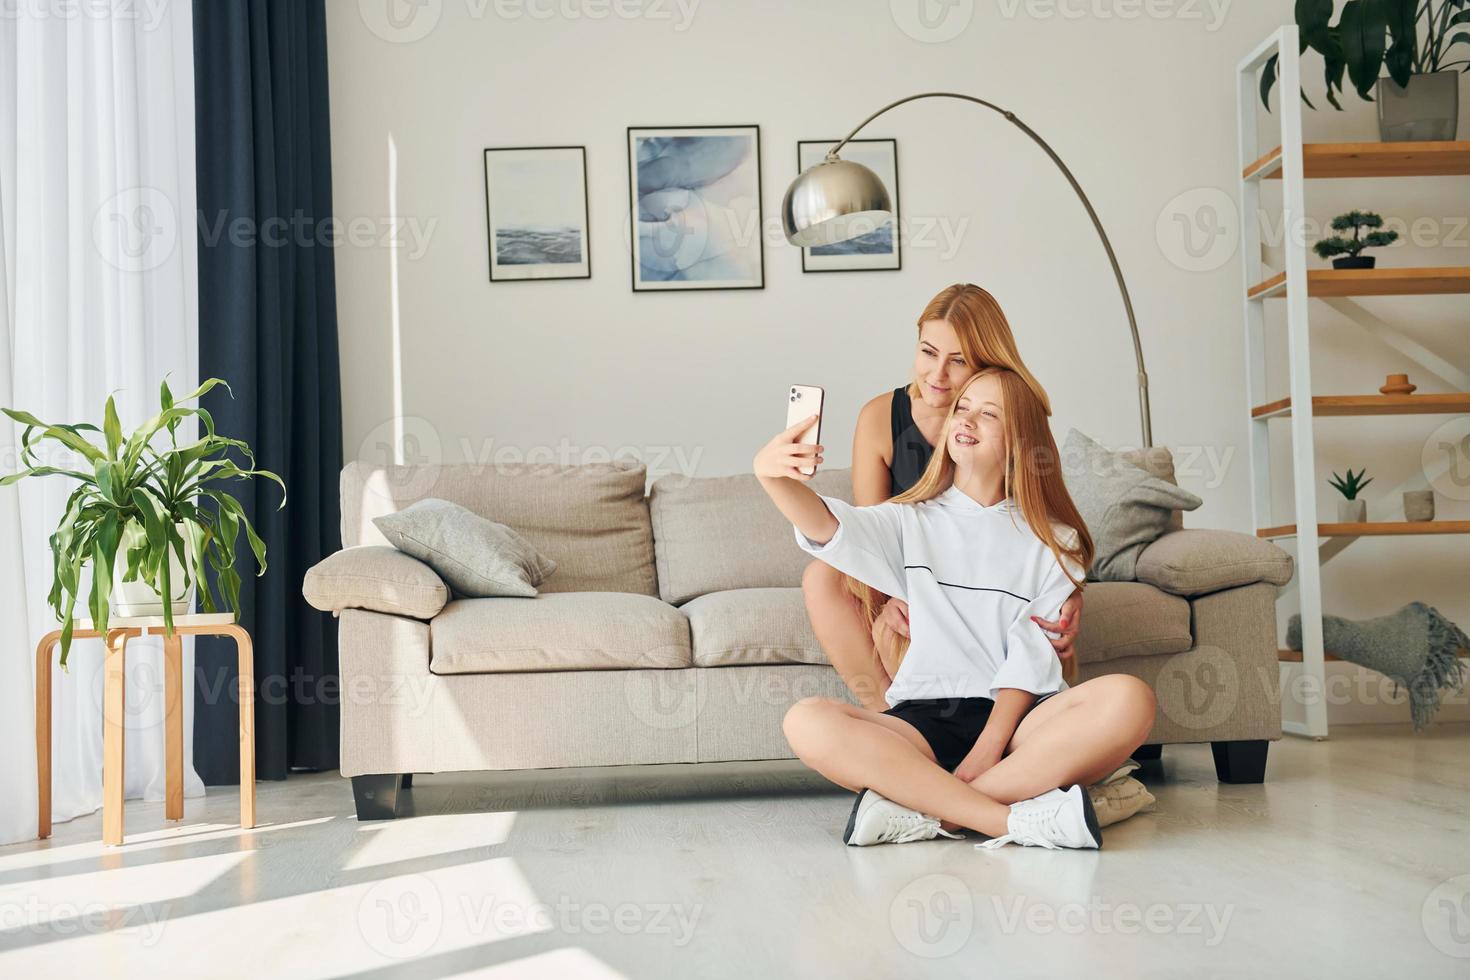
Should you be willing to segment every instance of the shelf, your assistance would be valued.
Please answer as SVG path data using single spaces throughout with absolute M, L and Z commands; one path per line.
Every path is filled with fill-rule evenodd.
M 1430 267 L 1423 268 L 1328 269 L 1310 270 L 1308 274 L 1308 295 L 1316 297 L 1337 297 L 1383 295 L 1422 295 L 1470 293 L 1470 267 Z M 1257 299 L 1286 294 L 1286 276 L 1284 272 L 1248 288 L 1248 298 Z
M 1470 393 L 1441 393 L 1435 394 L 1312 396 L 1312 415 L 1318 417 L 1470 413 Z M 1291 415 L 1291 399 L 1289 397 L 1251 408 L 1252 419 L 1287 417 Z
M 1433 520 L 1420 522 L 1394 521 L 1378 521 L 1347 523 L 1318 523 L 1319 537 L 1401 536 L 1408 535 L 1463 534 L 1470 533 L 1470 521 Z M 1297 537 L 1297 525 L 1289 524 L 1258 529 L 1257 537 L 1268 539 Z
M 1278 661 L 1285 663 L 1303 663 L 1303 655 L 1302 651 L 1286 649 L 1278 649 Z M 1347 662 L 1332 654 L 1324 652 L 1324 662 Z M 1462 647 L 1458 652 L 1458 659 L 1465 659 L 1470 658 L 1470 652 Z
M 1441 142 L 1385 143 L 1324 143 L 1303 145 L 1303 173 L 1306 178 L 1349 178 L 1451 176 L 1470 175 L 1470 141 L 1445 141 Z M 1281 150 L 1279 146 L 1243 169 L 1243 179 L 1281 179 Z

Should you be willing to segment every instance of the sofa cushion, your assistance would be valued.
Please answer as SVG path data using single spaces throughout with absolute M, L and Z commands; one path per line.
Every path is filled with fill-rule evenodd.
M 415 502 L 399 512 L 374 519 L 374 524 L 396 548 L 428 564 L 453 589 L 456 597 L 533 597 L 538 588 L 556 569 L 556 563 L 543 556 L 511 527 L 486 519 L 450 501 L 431 498 Z
M 1284 585 L 1291 579 L 1294 565 L 1290 554 L 1274 544 L 1250 535 L 1225 530 L 1187 529 L 1166 534 L 1140 552 L 1136 568 L 1137 579 L 1174 595 L 1195 596 L 1264 581 L 1277 586 Z
M 695 667 L 711 667 L 762 664 L 829 664 L 811 628 L 800 587 L 736 589 L 710 593 L 694 599 L 679 608 L 689 620 Z
M 657 557 L 659 594 L 668 602 L 679 604 L 705 594 L 733 589 L 800 587 L 802 573 L 812 559 L 797 547 L 790 525 L 771 502 L 753 474 L 693 479 L 682 476 L 666 476 L 652 484 L 650 507 Z M 851 475 L 848 469 L 821 470 L 808 485 L 816 492 L 851 502 Z
M 1167 447 L 1159 446 L 1145 448 L 1121 450 L 1116 454 L 1127 462 L 1142 469 L 1151 475 L 1171 485 L 1179 486 L 1171 451 Z M 1167 528 L 1169 531 L 1183 529 L 1183 509 L 1172 509 Z
M 1159 655 L 1183 652 L 1193 646 L 1190 605 L 1186 599 L 1165 593 L 1150 585 L 1137 582 L 1092 582 L 1085 586 L 1081 626 L 1075 646 L 1079 664 L 1095 663 L 1132 655 Z
M 582 592 L 578 593 L 544 593 L 534 598 L 485 598 L 456 600 L 448 603 L 430 625 L 431 671 L 439 675 L 535 671 L 679 668 L 691 666 L 689 623 L 676 609 L 652 597 L 625 593 Z
M 430 619 L 443 608 L 449 597 L 448 587 L 434 570 L 424 563 L 389 546 L 363 546 L 344 549 L 326 557 L 305 573 L 302 589 L 304 598 L 316 609 L 336 613 L 348 608 L 357 608 L 420 619 Z
M 342 535 L 344 546 L 389 543 L 371 521 L 433 496 L 456 503 L 485 518 L 512 527 L 537 550 L 557 563 L 557 572 L 542 585 L 542 593 L 601 591 L 658 595 L 649 515 L 644 493 L 646 474 L 643 465 L 631 462 L 577 466 L 539 465 L 421 464 L 404 466 L 351 462 L 341 472 Z
M 1144 548 L 1169 530 L 1175 511 L 1200 507 L 1201 498 L 1147 472 L 1073 428 L 1068 434 L 1063 451 L 1063 476 L 1068 490 L 1093 538 L 1096 553 L 1088 577 L 1105 581 L 1134 581 L 1137 556 Z

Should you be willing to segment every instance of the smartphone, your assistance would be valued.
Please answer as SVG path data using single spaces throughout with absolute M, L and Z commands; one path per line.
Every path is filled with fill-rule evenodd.
M 786 428 L 789 428 L 815 413 L 817 417 L 810 427 L 801 433 L 797 441 L 804 444 L 820 444 L 821 420 L 824 398 L 824 389 L 818 386 L 794 385 L 789 388 Z M 815 466 L 798 468 L 800 473 L 809 476 L 815 474 Z

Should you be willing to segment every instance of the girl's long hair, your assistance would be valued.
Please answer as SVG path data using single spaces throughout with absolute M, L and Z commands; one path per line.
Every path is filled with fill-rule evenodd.
M 1081 588 L 1094 556 L 1093 540 L 1063 481 L 1058 450 L 1048 422 L 1044 393 L 1039 397 L 1031 381 L 1009 368 L 987 367 L 971 378 L 957 393 L 926 469 L 914 486 L 890 499 L 897 503 L 916 503 L 935 498 L 953 486 L 954 466 L 947 447 L 957 405 L 965 390 L 983 377 L 995 377 L 1001 387 L 1006 444 L 1005 497 L 1017 505 L 1027 525 L 1057 558 L 1069 580 Z M 858 582 L 855 592 L 870 626 L 878 615 L 878 593 Z M 1054 524 L 1071 530 L 1074 540 L 1063 541 Z M 1069 663 L 1069 673 L 1075 675 L 1075 656 Z M 1073 575 L 1073 567 L 1082 569 L 1082 576 Z

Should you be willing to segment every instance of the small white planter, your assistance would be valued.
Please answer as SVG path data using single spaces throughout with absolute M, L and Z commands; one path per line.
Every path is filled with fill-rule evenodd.
M 1363 523 L 1367 521 L 1366 508 L 1366 500 L 1362 499 L 1344 500 L 1337 501 L 1338 519 L 1340 523 Z
M 113 574 L 113 583 L 109 599 L 111 615 L 123 617 L 158 617 L 164 615 L 164 603 L 158 592 L 141 579 L 125 582 L 123 578 L 127 569 L 127 549 L 133 541 L 143 536 L 143 529 L 133 526 L 125 532 L 116 557 Z M 192 600 L 192 583 L 185 585 L 185 569 L 171 549 L 170 554 L 170 581 L 174 594 L 171 609 L 172 615 L 180 616 L 188 614 Z M 185 553 L 192 563 L 192 540 L 181 523 L 175 527 L 185 542 Z

